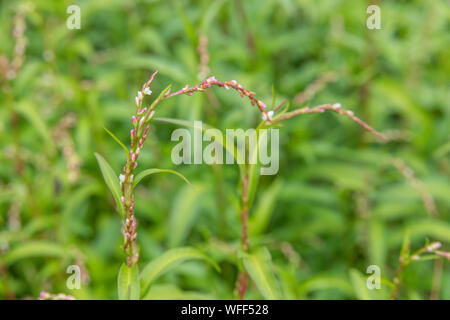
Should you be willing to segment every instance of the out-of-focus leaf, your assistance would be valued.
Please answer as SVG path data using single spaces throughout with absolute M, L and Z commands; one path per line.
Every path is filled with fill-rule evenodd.
M 337 276 L 324 274 L 322 275 L 318 275 L 311 278 L 301 283 L 298 288 L 298 292 L 301 297 L 305 298 L 308 293 L 319 290 L 324 290 L 332 288 L 339 290 L 350 296 L 354 293 L 352 285 L 345 278 Z
M 219 1 L 215 1 L 211 2 L 203 16 L 201 24 L 201 28 L 204 33 L 208 32 L 210 25 L 211 24 L 221 8 L 228 0 L 217 0 Z
M 154 281 L 159 277 L 180 264 L 181 263 L 188 260 L 204 260 L 209 263 L 216 268 L 216 270 L 220 271 L 219 266 L 213 261 L 196 249 L 189 247 L 179 248 L 171 249 L 167 251 L 160 256 L 148 263 L 141 273 L 140 279 L 141 279 L 142 294 L 145 296 L 149 288 Z
M 186 187 L 181 190 L 174 200 L 174 205 L 170 213 L 168 240 L 169 247 L 172 248 L 182 244 L 189 231 L 190 230 L 199 210 L 199 204 L 202 196 L 204 196 L 205 190 L 205 186 L 196 184 L 194 187 Z
M 132 267 L 128 267 L 124 262 L 119 270 L 118 279 L 118 296 L 120 300 L 139 300 L 140 296 L 140 286 L 139 277 L 138 266 L 136 265 Z
M 149 70 L 158 70 L 160 74 L 165 75 L 176 81 L 181 82 L 185 82 L 189 80 L 186 75 L 187 73 L 183 66 L 178 63 L 178 62 L 170 60 L 166 58 L 159 57 L 148 55 L 144 56 L 140 56 L 126 57 L 122 61 L 126 67 L 134 68 L 138 68 L 140 69 L 145 68 Z
M 163 169 L 153 168 L 151 169 L 147 169 L 139 173 L 135 178 L 133 184 L 133 188 L 135 188 L 138 183 L 143 179 L 148 176 L 157 173 L 171 173 L 178 176 L 186 182 L 187 184 L 192 185 L 187 178 L 180 173 L 174 170 L 167 169 Z
M 70 255 L 66 248 L 58 244 L 53 242 L 39 241 L 30 241 L 22 244 L 14 248 L 5 255 L 4 260 L 9 264 L 19 260 L 36 257 L 43 257 L 64 258 Z
M 120 188 L 119 179 L 111 167 L 108 163 L 102 156 L 95 152 L 96 157 L 106 184 L 111 192 L 116 202 L 117 207 L 121 216 L 123 217 L 123 206 L 121 200 L 121 193 Z
M 169 284 L 163 284 L 159 285 L 153 285 L 146 295 L 143 298 L 143 300 L 207 300 L 216 299 L 216 297 L 206 293 L 197 292 L 193 291 L 184 291 L 173 285 Z
M 126 157 L 129 158 L 129 152 L 127 148 L 114 134 L 105 127 L 102 128 L 119 144 L 124 150 L 126 154 Z
M 369 250 L 370 264 L 372 264 L 380 266 L 384 266 L 386 254 L 385 242 L 384 227 L 382 222 L 378 221 L 378 219 L 371 219 L 369 222 Z
M 350 279 L 353 286 L 354 292 L 357 298 L 361 300 L 371 300 L 372 298 L 368 288 L 367 289 L 367 285 L 366 281 L 362 275 L 359 271 L 355 269 L 352 269 L 348 272 L 350 272 Z
M 258 289 L 264 298 L 272 300 L 281 298 L 278 285 L 274 273 L 271 256 L 269 252 L 266 248 L 261 248 L 250 254 L 243 254 L 243 261 L 245 269 L 248 273 L 256 285 Z
M 23 115 L 32 125 L 35 129 L 38 134 L 42 137 L 46 145 L 50 152 L 55 152 L 54 144 L 51 135 L 50 130 L 46 123 L 42 117 L 38 112 L 34 106 L 28 101 L 21 101 L 15 105 L 15 109 Z
M 276 203 L 277 196 L 282 188 L 282 184 L 280 180 L 275 180 L 272 184 L 268 189 L 263 191 L 260 196 L 259 201 L 256 206 L 249 220 L 249 229 L 251 235 L 258 235 L 264 232 L 269 224 L 271 215 L 275 207 Z

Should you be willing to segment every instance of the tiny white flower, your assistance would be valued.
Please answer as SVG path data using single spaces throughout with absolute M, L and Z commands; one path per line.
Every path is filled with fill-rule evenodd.
M 152 92 L 149 87 L 146 87 L 144 90 L 144 94 L 147 95 L 151 95 L 152 93 Z
M 138 91 L 138 97 L 141 101 L 143 98 L 143 93 L 140 91 Z
M 126 177 L 122 174 L 119 175 L 119 180 L 120 182 L 124 182 L 125 178 Z
M 274 114 L 274 111 L 268 111 L 267 113 L 263 113 L 262 118 L 264 121 L 269 120 L 271 120 Z
M 433 242 L 435 243 L 431 243 L 427 248 L 427 251 L 429 252 L 433 252 L 432 251 L 440 248 L 441 247 L 441 243 L 439 242 Z

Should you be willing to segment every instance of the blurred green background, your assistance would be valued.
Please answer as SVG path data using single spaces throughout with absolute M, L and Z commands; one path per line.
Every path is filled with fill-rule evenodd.
M 381 290 L 363 290 L 368 265 L 380 265 L 382 277 L 392 282 L 406 229 L 410 231 L 412 250 L 423 247 L 426 240 L 441 241 L 446 252 L 450 247 L 450 96 L 449 92 L 450 56 L 449 7 L 447 1 L 376 1 L 381 9 L 381 30 L 369 30 L 366 26 L 368 1 L 256 0 L 148 1 L 114 0 L 34 1 L 4 0 L 0 2 L 0 47 L 2 80 L 0 98 L 0 299 L 36 298 L 41 291 L 62 292 L 79 298 L 116 299 L 116 275 L 123 260 L 121 222 L 93 154 L 98 151 L 118 173 L 125 162 L 123 151 L 103 129 L 104 125 L 128 145 L 131 115 L 135 112 L 134 95 L 155 69 L 160 71 L 151 88 L 155 94 L 171 83 L 175 89 L 194 84 L 213 74 L 219 81 L 235 79 L 270 106 L 273 85 L 279 102 L 285 97 L 297 108 L 294 97 L 316 80 L 331 74 L 335 77 L 307 102 L 309 106 L 338 102 L 390 138 L 383 144 L 350 120 L 332 113 L 299 116 L 284 123 L 280 131 L 280 170 L 276 176 L 262 176 L 250 216 L 250 247 L 264 246 L 269 249 L 283 299 L 334 299 L 387 298 L 390 285 L 383 283 Z M 176 125 L 153 122 L 137 171 L 153 167 L 179 170 L 197 187 L 192 189 L 173 175 L 154 175 L 136 188 L 136 212 L 142 266 L 170 248 L 188 245 L 201 249 L 222 267 L 220 273 L 202 262 L 186 262 L 160 278 L 152 288 L 149 298 L 233 298 L 240 230 L 240 196 L 238 166 L 173 165 L 170 155 L 174 144 L 169 138 Z M 159 105 L 157 116 L 203 121 L 220 129 L 254 127 L 261 121 L 258 111 L 234 93 L 214 88 L 210 93 L 176 97 Z M 450 262 L 433 260 L 414 263 L 405 270 L 400 299 L 450 299 Z M 80 291 L 66 288 L 67 266 L 74 264 L 81 266 L 83 281 Z M 81 7 L 81 30 L 66 28 L 67 7 L 73 3 Z M 208 64 L 202 67 L 198 46 L 207 39 Z M 254 284 L 250 284 L 246 298 L 262 298 Z M 12 61 L 16 55 L 17 73 L 8 72 L 5 61 Z M 22 16 L 26 29 L 22 37 L 14 30 Z M 19 46 L 26 40 L 23 65 Z

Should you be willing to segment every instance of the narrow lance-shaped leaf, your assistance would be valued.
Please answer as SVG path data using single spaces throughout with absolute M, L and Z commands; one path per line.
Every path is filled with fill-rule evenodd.
M 126 154 L 127 160 L 130 157 L 129 152 L 127 148 L 114 134 L 105 127 L 102 128 L 119 144 L 124 150 Z
M 361 300 L 370 300 L 372 299 L 368 288 L 365 280 L 362 275 L 359 271 L 355 269 L 352 269 L 349 271 L 350 275 L 350 279 L 353 286 L 356 297 Z
M 132 267 L 128 267 L 124 262 L 119 270 L 118 279 L 118 296 L 120 300 L 138 300 L 140 297 L 140 287 L 138 270 L 138 266 L 136 265 Z
M 96 157 L 106 184 L 111 192 L 115 200 L 120 214 L 123 219 L 123 207 L 122 203 L 120 199 L 121 196 L 119 180 L 117 176 L 114 171 L 105 159 L 99 154 L 95 153 Z
M 183 175 L 179 173 L 176 171 L 168 169 L 163 169 L 153 168 L 151 169 L 147 169 L 138 174 L 134 179 L 133 188 L 135 188 L 140 181 L 146 177 L 153 174 L 158 173 L 171 173 L 178 176 L 182 179 L 188 184 L 191 185 L 190 181 Z
M 272 300 L 276 299 L 280 299 L 280 294 L 278 284 L 273 272 L 273 267 L 271 257 L 269 251 L 265 248 L 261 248 L 251 254 L 243 254 L 243 263 L 246 270 L 256 285 L 258 289 L 264 298 Z
M 169 250 L 164 253 L 150 262 L 143 270 L 140 277 L 142 286 L 142 292 L 144 296 L 152 283 L 159 277 L 181 263 L 187 260 L 205 260 L 216 268 L 216 270 L 220 271 L 219 266 L 213 261 L 199 251 L 193 248 L 189 247 L 183 247 Z
M 71 255 L 71 253 L 67 251 L 67 249 L 57 243 L 45 241 L 28 241 L 30 242 L 25 242 L 17 246 L 12 249 L 2 258 L 5 262 L 9 264 L 22 259 L 28 259 L 34 257 L 43 257 L 64 258 Z
M 282 184 L 281 180 L 276 180 L 265 190 L 263 190 L 254 209 L 253 213 L 249 220 L 249 231 L 250 235 L 255 236 L 263 233 L 269 224 L 273 212 L 275 207 L 277 198 L 279 194 L 282 189 Z
M 202 184 L 197 184 L 193 187 L 184 186 L 180 191 L 173 199 L 173 206 L 171 209 L 169 216 L 168 243 L 169 247 L 172 248 L 180 246 L 187 237 L 200 211 L 202 202 L 201 199 L 205 197 L 206 186 Z

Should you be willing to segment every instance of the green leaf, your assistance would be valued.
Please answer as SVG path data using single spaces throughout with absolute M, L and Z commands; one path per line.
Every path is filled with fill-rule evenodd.
M 368 245 L 368 254 L 370 263 L 375 265 L 382 266 L 385 264 L 386 256 L 387 252 L 386 251 L 386 246 L 385 241 L 386 237 L 383 223 L 378 219 L 373 217 L 369 220 L 368 229 L 368 234 L 369 238 Z
M 16 106 L 13 108 L 18 112 L 25 118 L 29 121 L 38 134 L 41 136 L 44 141 L 49 152 L 53 154 L 55 152 L 55 148 L 50 129 L 41 115 L 35 107 L 28 101 L 22 101 L 14 105 Z
M 140 55 L 138 56 L 124 57 L 121 62 L 126 68 L 139 69 L 146 69 L 153 70 L 158 69 L 158 73 L 166 76 L 175 81 L 183 83 L 188 81 L 186 68 L 182 64 L 175 60 L 162 57 L 154 55 L 148 55 Z
M 200 210 L 201 199 L 204 197 L 206 188 L 204 185 L 200 185 L 196 184 L 194 188 L 190 188 L 186 186 L 177 194 L 174 200 L 174 204 L 170 212 L 168 239 L 168 244 L 170 248 L 176 247 L 183 244 L 183 242 L 187 236 Z
M 259 249 L 252 254 L 243 254 L 243 261 L 245 269 L 248 273 L 256 285 L 258 289 L 264 298 L 272 300 L 281 298 L 277 281 L 274 274 L 271 256 L 268 250 L 264 247 Z
M 276 91 L 274 85 L 272 85 L 272 96 L 273 94 L 272 100 L 272 104 L 271 109 L 275 108 L 276 98 Z
M 411 239 L 419 239 L 424 237 L 428 237 L 432 238 L 436 240 L 450 242 L 450 223 L 447 221 L 428 218 L 429 219 L 423 219 L 415 221 L 407 225 L 407 227 L 410 231 Z
M 150 110 L 153 109 L 154 105 L 156 102 L 157 101 L 161 101 L 163 99 L 167 92 L 169 92 L 172 86 L 170 83 L 169 85 L 165 87 L 166 88 L 162 90 L 158 96 L 152 104 L 150 108 Z
M 404 233 L 403 239 L 402 246 L 400 254 L 401 257 L 407 258 L 409 257 L 410 249 L 410 230 L 408 229 L 406 229 Z
M 129 152 L 127 148 L 114 134 L 105 127 L 103 125 L 103 128 L 117 143 L 124 149 L 126 153 L 127 159 L 130 157 Z
M 298 292 L 301 299 L 306 299 L 308 293 L 322 290 L 335 289 L 340 291 L 348 295 L 352 295 L 354 292 L 352 285 L 345 278 L 330 274 L 319 274 L 301 282 L 298 286 Z
M 68 256 L 68 252 L 67 249 L 60 245 L 53 242 L 39 241 L 29 241 L 31 242 L 26 242 L 14 248 L 5 255 L 4 260 L 9 264 L 14 262 L 18 260 L 36 257 L 43 257 L 64 258 Z
M 201 27 L 202 32 L 206 34 L 208 31 L 211 25 L 215 20 L 216 17 L 220 11 L 221 7 L 229 0 L 219 0 L 217 1 L 213 1 L 209 2 L 209 6 L 208 7 L 205 11 L 202 16 Z
M 119 270 L 118 279 L 118 296 L 120 300 L 139 300 L 140 296 L 140 286 L 138 270 L 138 266 L 136 265 L 130 268 L 124 262 Z
M 120 199 L 121 198 L 121 194 L 119 180 L 118 176 L 116 175 L 114 171 L 105 159 L 99 154 L 95 153 L 96 157 L 106 184 L 111 192 L 115 200 L 120 214 L 123 219 L 123 207 L 122 203 Z
M 168 169 L 163 169 L 154 168 L 150 169 L 147 169 L 138 174 L 134 179 L 133 188 L 134 189 L 139 182 L 146 177 L 153 174 L 158 173 L 170 173 L 174 174 L 178 176 L 186 182 L 187 184 L 192 185 L 186 177 L 176 171 Z
M 182 22 L 187 36 L 190 40 L 192 45 L 195 47 L 197 46 L 197 39 L 196 32 L 194 26 L 189 19 L 187 15 L 187 10 L 182 6 L 178 0 L 172 0 L 172 3 L 175 9 L 175 11 L 178 15 L 180 19 L 181 23 Z
M 281 191 L 282 183 L 280 180 L 275 180 L 272 184 L 268 189 L 263 191 L 259 198 L 259 200 L 250 219 L 249 223 L 249 227 L 250 235 L 258 235 L 264 232 L 269 224 L 271 216 L 276 204 L 277 197 L 280 191 Z
M 361 300 L 370 300 L 372 299 L 368 288 L 367 287 L 366 281 L 363 276 L 359 271 L 355 269 L 351 269 L 349 272 L 350 274 L 350 278 L 356 297 Z
M 170 284 L 161 284 L 159 285 L 155 284 L 148 292 L 143 298 L 143 300 L 209 300 L 218 299 L 214 296 L 206 293 L 193 291 L 184 291 L 174 285 Z
M 216 263 L 199 251 L 193 248 L 189 247 L 183 247 L 172 249 L 167 251 L 163 254 L 151 261 L 143 270 L 140 277 L 142 286 L 142 292 L 144 296 L 145 296 L 151 284 L 159 277 L 178 265 L 187 260 L 205 260 L 216 268 L 216 270 L 220 271 L 219 267 Z

